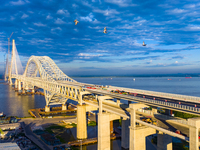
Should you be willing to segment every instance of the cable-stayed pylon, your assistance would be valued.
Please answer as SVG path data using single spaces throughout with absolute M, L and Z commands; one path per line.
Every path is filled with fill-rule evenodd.
M 10 65 L 8 80 L 10 83 L 11 85 L 12 83 L 12 79 L 11 81 L 12 75 L 13 74 L 17 75 L 20 74 L 22 75 L 23 73 L 23 68 L 20 60 L 19 57 L 15 43 L 15 41 L 13 38 L 12 45 L 12 55 Z
M 10 59 L 10 39 L 13 34 L 13 31 L 8 39 L 8 51 L 6 61 L 6 67 L 4 77 L 6 82 L 8 79 L 7 77 L 9 76 L 10 68 L 9 57 Z

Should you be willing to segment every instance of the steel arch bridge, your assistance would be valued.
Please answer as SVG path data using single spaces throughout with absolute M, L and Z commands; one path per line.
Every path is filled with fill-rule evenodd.
M 28 61 L 24 73 L 20 75 L 18 72 L 18 68 L 16 57 L 17 51 L 13 48 L 16 48 L 14 39 L 13 41 L 12 58 L 9 73 L 6 78 L 12 85 L 12 78 L 15 78 L 15 86 L 18 90 L 22 90 L 21 84 L 23 87 L 23 91 L 29 89 L 35 90 L 34 89 L 35 86 L 43 89 L 45 97 L 46 102 L 46 106 L 58 104 L 65 104 L 68 99 L 78 101 L 81 106 L 82 104 L 82 95 L 86 94 L 105 95 L 112 97 L 110 98 L 129 100 L 127 101 L 141 102 L 150 105 L 150 106 L 161 107 L 174 110 L 179 110 L 183 112 L 200 115 L 200 97 L 182 95 L 166 93 L 150 91 L 134 89 L 125 88 L 110 86 L 106 91 L 101 88 L 98 88 L 95 90 L 86 87 L 90 86 L 90 87 L 95 85 L 91 84 L 87 84 L 78 82 L 64 74 L 55 63 L 52 59 L 46 56 L 31 56 Z M 118 89 L 125 90 L 129 92 L 137 93 L 143 95 L 168 99 L 172 102 L 158 100 L 156 99 L 151 99 L 143 97 L 144 98 L 135 97 L 131 97 L 127 95 L 118 95 L 110 92 L 114 89 Z M 186 104 L 178 104 L 179 100 Z M 198 107 L 195 106 L 198 105 Z
M 46 106 L 50 105 L 59 104 L 65 104 L 68 99 L 72 99 L 76 100 L 79 99 L 78 95 L 80 92 L 80 86 L 84 84 L 80 83 L 79 83 L 62 72 L 59 68 L 51 58 L 47 56 L 31 56 L 28 61 L 24 72 L 22 75 L 19 74 L 16 62 L 16 50 L 12 48 L 12 56 L 9 74 L 8 75 L 8 79 L 11 85 L 12 83 L 12 79 L 15 78 L 15 87 L 19 89 L 17 90 L 22 90 L 21 83 L 23 86 L 23 90 L 32 89 L 33 91 L 35 86 L 43 89 L 44 91 L 45 98 L 46 102 Z M 15 42 L 13 39 L 13 48 L 15 47 Z

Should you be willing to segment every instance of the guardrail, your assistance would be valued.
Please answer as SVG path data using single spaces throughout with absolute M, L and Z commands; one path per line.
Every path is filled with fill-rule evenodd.
M 109 88 L 112 88 L 114 90 L 118 89 L 119 90 L 123 90 L 129 92 L 137 93 L 140 94 L 144 94 L 152 96 L 157 96 L 164 97 L 168 98 L 167 97 L 174 99 L 187 100 L 191 100 L 197 102 L 199 102 L 200 104 L 200 97 L 189 96 L 185 95 L 176 94 L 166 93 L 160 92 L 150 91 L 144 90 L 134 89 L 119 87 L 113 86 L 109 86 Z
M 179 104 L 172 103 L 168 102 L 160 101 L 149 99 L 137 97 L 135 97 L 133 98 L 141 101 L 150 103 L 155 104 L 167 106 L 175 108 L 189 111 L 194 112 L 200 113 L 200 108 L 193 107 Z M 130 97 L 132 96 L 128 96 L 126 97 Z
M 156 100 L 152 99 L 143 98 L 127 95 L 119 94 L 115 94 L 110 92 L 94 89 L 85 89 L 87 88 L 83 89 L 95 93 L 108 95 L 114 98 L 118 98 L 123 99 L 130 101 L 133 100 L 131 101 L 136 101 L 145 103 L 154 105 L 160 107 L 164 106 L 166 109 L 166 107 L 170 109 L 171 106 L 171 109 L 176 109 L 180 110 L 185 111 L 188 113 L 190 113 L 200 115 L 200 108 L 188 106 L 180 104 L 170 103 L 172 102 L 159 101 L 155 99 Z

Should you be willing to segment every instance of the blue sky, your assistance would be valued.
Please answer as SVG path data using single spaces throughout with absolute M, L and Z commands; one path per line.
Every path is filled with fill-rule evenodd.
M 0 0 L 0 73 L 3 73 L 4 67 L 4 56 L 7 51 L 7 39 L 13 31 L 14 33 L 11 39 L 15 39 L 17 49 L 24 67 L 26 63 L 31 55 L 51 57 L 64 73 L 70 76 L 75 75 L 112 75 L 165 74 L 188 73 L 200 73 L 200 58 L 199 44 L 200 38 L 200 2 L 196 0 L 191 1 L 189 0 L 164 0 L 160 1 L 156 0 L 143 0 L 139 1 L 127 0 L 61 0 L 50 0 L 46 1 L 38 0 Z M 107 29 L 107 34 L 102 33 L 105 26 Z M 73 24 L 75 19 L 79 21 L 78 25 Z M 144 40 L 147 46 L 141 46 Z

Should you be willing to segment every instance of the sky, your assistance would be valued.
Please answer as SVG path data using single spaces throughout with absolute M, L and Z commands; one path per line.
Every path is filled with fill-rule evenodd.
M 0 74 L 3 74 L 5 66 L 5 59 L 8 48 L 8 39 L 12 33 L 11 40 L 15 39 L 17 50 L 24 68 L 30 56 L 49 56 L 63 72 L 70 76 L 99 75 L 138 75 L 159 74 L 200 73 L 200 49 L 200 4 L 199 0 L 141 0 L 139 1 L 133 0 L 50 0 L 46 1 L 38 0 L 0 0 Z M 104 27 L 107 27 L 107 34 L 103 33 Z M 76 18 L 79 22 L 76 26 L 74 22 Z M 142 46 L 143 41 L 148 45 Z

